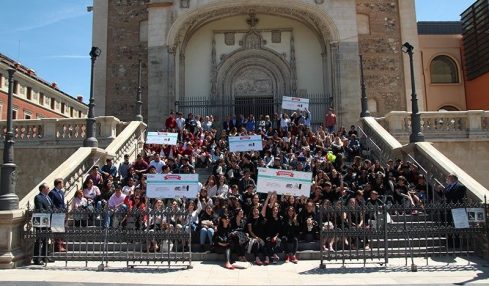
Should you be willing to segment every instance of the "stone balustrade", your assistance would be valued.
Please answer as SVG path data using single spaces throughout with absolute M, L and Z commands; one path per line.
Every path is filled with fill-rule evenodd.
M 410 127 L 405 126 L 406 122 L 410 122 L 409 112 L 392 112 L 385 118 L 377 121 L 372 117 L 366 117 L 361 119 L 358 125 L 360 128 L 359 136 L 371 153 L 372 157 L 384 163 L 389 159 L 401 159 L 405 161 L 410 161 L 419 166 L 423 170 L 428 182 L 434 186 L 442 184 L 446 181 L 446 177 L 450 174 L 456 174 L 460 182 L 466 186 L 468 190 L 468 197 L 473 200 L 484 201 L 489 194 L 489 191 L 466 172 L 449 159 L 438 150 L 429 142 L 421 142 L 413 144 L 402 145 L 382 126 L 388 124 L 394 134 L 405 134 L 409 138 Z M 463 132 L 469 135 L 472 129 L 472 135 L 478 134 L 479 138 L 487 138 L 488 128 L 486 124 L 489 116 L 489 112 L 457 112 L 451 116 L 445 115 L 436 115 L 424 113 L 425 125 L 427 121 L 441 120 L 450 121 L 450 124 L 439 123 L 439 129 L 427 128 L 425 135 L 433 136 L 436 134 L 459 134 L 456 132 L 462 132 L 462 125 L 465 124 L 466 128 Z M 461 116 L 465 113 L 466 116 Z
M 485 140 L 489 139 L 489 111 L 474 110 L 469 111 L 437 112 L 420 112 L 421 118 L 421 129 L 427 141 L 433 140 L 440 141 L 446 140 L 469 139 L 477 140 L 478 139 Z M 403 111 L 394 111 L 387 114 L 383 117 L 377 119 L 379 123 L 397 139 L 402 142 L 408 142 L 411 131 L 411 113 Z
M 26 209 L 30 205 L 32 206 L 35 195 L 39 193 L 38 188 L 43 182 L 48 183 L 52 188 L 52 184 L 56 178 L 62 178 L 65 183 L 65 198 L 69 201 L 73 196 L 76 190 L 81 189 L 85 177 L 90 169 L 95 165 L 103 165 L 106 158 L 113 158 L 115 166 L 122 162 L 124 154 L 129 154 L 131 162 L 135 160 L 138 153 L 142 152 L 146 127 L 143 122 L 138 121 L 134 121 L 127 124 L 126 128 L 104 149 L 99 148 L 81 147 L 45 178 L 36 185 L 26 196 L 22 198 L 19 204 L 21 209 Z M 108 122 L 112 124 L 112 128 L 107 128 L 106 133 L 100 128 L 102 134 L 107 134 L 114 131 L 117 124 L 113 124 L 115 122 L 120 122 L 119 120 L 115 121 L 109 120 Z M 99 122 L 104 126 L 103 119 Z
M 80 146 L 85 138 L 86 134 L 86 118 L 76 119 L 65 119 L 48 118 L 44 119 L 24 120 L 13 120 L 14 138 L 17 146 L 36 146 L 51 145 L 73 145 Z M 101 147 L 106 147 L 112 142 L 127 124 L 112 116 L 104 116 L 100 117 L 96 117 L 96 136 Z M 3 142 L 5 136 L 6 128 L 6 121 L 0 121 L 0 128 L 4 131 L 0 138 Z

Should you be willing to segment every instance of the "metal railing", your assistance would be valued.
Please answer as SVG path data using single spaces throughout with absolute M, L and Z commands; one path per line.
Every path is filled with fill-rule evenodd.
M 142 266 L 156 266 L 181 267 L 189 269 L 192 267 L 191 248 L 191 229 L 176 222 L 187 220 L 188 213 L 169 209 L 159 210 L 130 210 L 123 208 L 115 210 L 90 205 L 85 208 L 68 211 L 38 212 L 31 209 L 27 210 L 24 238 L 32 247 L 31 252 L 34 263 L 45 264 L 49 261 L 64 261 L 67 267 L 68 262 L 85 262 L 85 267 L 89 267 L 87 263 L 100 261 L 99 270 L 103 270 L 111 262 L 126 262 L 127 267 Z
M 223 120 L 229 116 L 241 114 L 246 118 L 252 112 L 254 115 L 257 122 L 261 116 L 269 115 L 271 120 L 273 120 L 273 115 L 282 113 L 282 97 L 257 97 L 223 98 L 219 99 L 206 97 L 197 97 L 187 98 L 175 102 L 175 106 L 176 110 L 182 112 L 185 116 L 189 113 L 202 116 L 213 115 L 219 125 L 217 128 L 220 128 Z M 298 97 L 310 99 L 309 108 L 311 115 L 311 126 L 316 127 L 323 124 L 325 114 L 327 113 L 328 108 L 332 106 L 333 102 L 333 97 L 329 95 L 320 93 L 316 94 L 305 94 Z M 295 111 L 289 110 L 284 110 L 283 112 L 290 114 Z
M 403 205 L 392 205 L 380 204 L 351 207 L 341 204 L 325 206 L 320 209 L 321 241 L 321 255 L 320 268 L 326 268 L 326 262 L 344 265 L 349 264 L 378 264 L 386 266 L 391 258 L 404 258 L 406 266 L 410 266 L 412 271 L 417 271 L 417 266 L 414 261 L 414 257 L 421 257 L 425 259 L 427 266 L 430 258 L 439 257 L 449 258 L 458 257 L 469 258 L 482 255 L 483 243 L 481 237 L 487 238 L 488 226 L 486 220 L 487 213 L 489 209 L 487 203 L 478 203 L 466 202 L 455 204 L 439 203 L 428 203 L 422 207 L 414 207 Z M 466 225 L 459 224 L 466 213 Z

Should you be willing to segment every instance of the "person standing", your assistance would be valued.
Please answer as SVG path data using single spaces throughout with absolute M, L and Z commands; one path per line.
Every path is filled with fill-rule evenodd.
M 466 188 L 463 184 L 458 181 L 458 177 L 454 174 L 449 174 L 447 178 L 447 182 L 448 184 L 443 190 L 441 189 L 437 190 L 446 198 L 447 203 L 461 203 L 465 197 L 466 192 Z
M 49 187 L 46 183 L 42 183 L 39 187 L 39 194 L 35 196 L 34 200 L 35 210 L 33 211 L 40 213 L 50 213 L 53 209 L 53 205 L 52 201 L 49 196 L 50 191 Z M 48 238 L 36 238 L 34 249 L 34 254 L 33 263 L 36 265 L 42 265 L 44 262 L 48 262 L 47 256 L 48 256 Z M 49 228 L 45 227 L 41 227 L 36 230 L 39 232 L 47 232 Z
M 177 126 L 177 125 L 174 112 L 172 111 L 171 111 L 168 118 L 166 119 L 165 123 L 166 131 L 169 132 L 174 132 Z
M 336 124 L 337 119 L 336 114 L 335 114 L 333 109 L 331 108 L 329 108 L 328 113 L 325 117 L 324 126 L 325 128 L 330 134 L 334 132 Z
M 52 202 L 52 206 L 56 211 L 63 212 L 66 210 L 65 199 L 63 187 L 64 186 L 62 177 L 54 180 L 54 188 L 50 191 L 48 195 Z M 66 252 L 67 250 L 64 241 L 60 238 L 55 238 L 55 251 L 58 252 Z

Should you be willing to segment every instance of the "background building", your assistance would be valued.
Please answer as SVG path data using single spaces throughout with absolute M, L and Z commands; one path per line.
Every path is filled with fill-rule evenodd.
M 489 110 L 489 1 L 485 0 L 478 0 L 470 7 L 462 13 L 464 57 L 466 73 L 466 87 L 467 109 L 478 109 Z
M 138 61 L 143 61 L 143 112 L 150 129 L 161 128 L 168 111 L 178 109 L 184 113 L 199 104 L 220 107 L 214 114 L 219 119 L 239 112 L 238 104 L 261 106 L 271 102 L 270 112 L 277 112 L 282 96 L 319 94 L 323 101 L 313 113 L 313 121 L 320 122 L 329 105 L 334 107 L 343 125 L 355 122 L 360 112 L 360 75 L 359 54 L 364 54 L 365 74 L 371 109 L 375 115 L 382 115 L 390 111 L 410 109 L 409 59 L 400 51 L 403 42 L 410 42 L 415 48 L 415 70 L 422 70 L 418 43 L 414 0 L 367 0 L 343 1 L 321 0 L 150 0 L 127 1 L 105 0 L 94 0 L 93 44 L 103 51 L 95 66 L 96 114 L 114 115 L 123 120 L 133 119 L 136 97 Z M 420 106 L 424 107 L 423 78 L 417 73 L 417 93 L 420 99 Z
M 49 83 L 37 76 L 34 70 L 28 68 L 0 53 L 0 108 L 1 120 L 6 120 L 7 114 L 8 76 L 7 69 L 12 68 L 17 69 L 14 78 L 13 119 L 20 119 L 59 118 L 81 118 L 86 117 L 88 110 L 87 105 L 82 102 L 82 97 L 74 98 L 58 89 L 56 83 Z
M 467 110 L 466 102 L 464 72 L 462 49 L 463 41 L 461 22 L 456 21 L 454 22 L 418 22 L 419 47 L 421 51 L 422 59 L 422 70 L 425 86 L 425 109 L 429 111 L 448 110 L 446 111 Z

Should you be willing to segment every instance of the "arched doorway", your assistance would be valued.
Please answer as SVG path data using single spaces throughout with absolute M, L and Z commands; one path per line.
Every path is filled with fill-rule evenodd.
M 212 97 L 229 107 L 221 111 L 225 114 L 242 114 L 246 116 L 249 114 L 260 115 L 272 114 L 278 111 L 278 104 L 283 96 L 295 95 L 295 77 L 292 73 L 293 68 L 290 63 L 274 51 L 264 47 L 264 41 L 261 35 L 251 27 L 250 31 L 243 37 L 242 47 L 229 55 L 216 67 L 217 72 L 212 80 L 216 88 L 212 89 Z

